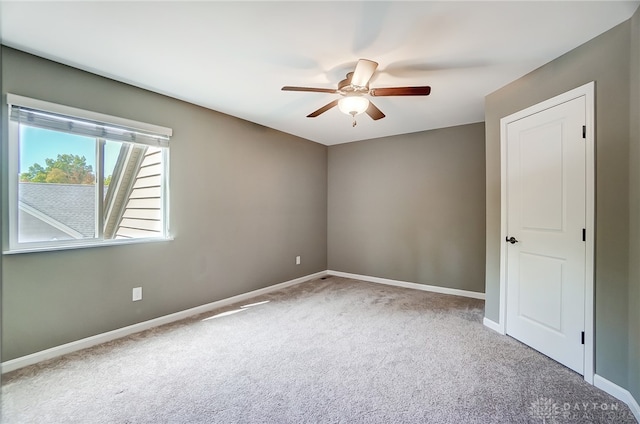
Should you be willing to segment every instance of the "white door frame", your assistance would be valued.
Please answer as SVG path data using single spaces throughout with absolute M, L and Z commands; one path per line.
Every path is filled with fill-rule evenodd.
M 594 269 L 595 205 L 595 82 L 591 82 L 503 118 L 500 121 L 501 175 L 501 223 L 500 246 L 500 294 L 498 331 L 502 334 L 506 334 L 506 311 L 507 307 L 506 278 L 507 263 L 506 259 L 507 249 L 505 240 L 507 236 L 507 127 L 510 123 L 574 99 L 584 96 L 586 101 L 586 203 L 586 243 L 585 278 L 585 340 L 584 363 L 584 380 L 593 385 L 594 369 Z

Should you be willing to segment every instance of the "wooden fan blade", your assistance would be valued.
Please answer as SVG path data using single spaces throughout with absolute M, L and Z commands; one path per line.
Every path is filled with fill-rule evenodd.
M 374 120 L 378 120 L 385 117 L 385 114 L 378 109 L 372 102 L 369 102 L 369 105 L 366 111 L 367 114 Z
M 334 89 L 319 88 L 305 87 L 287 86 L 283 86 L 281 90 L 284 91 L 288 91 L 309 92 L 332 93 L 336 93 L 338 91 Z
M 326 105 L 306 116 L 309 118 L 313 118 L 316 117 L 330 109 L 334 107 L 338 104 L 338 100 L 334 100 Z
M 366 87 L 368 84 L 370 79 L 377 68 L 379 63 L 364 59 L 360 59 L 357 64 L 352 76 L 351 80 L 351 84 L 355 86 Z
M 372 96 L 422 96 L 429 95 L 431 91 L 431 86 L 420 86 L 416 87 L 401 87 L 379 88 L 370 89 L 369 94 Z

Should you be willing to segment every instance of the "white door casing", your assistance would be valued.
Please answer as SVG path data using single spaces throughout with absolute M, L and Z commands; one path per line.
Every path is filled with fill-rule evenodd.
M 593 277 L 594 177 L 593 104 L 594 82 L 576 89 L 502 119 L 501 125 L 502 173 L 502 217 L 500 299 L 500 331 L 518 339 L 583 375 L 586 381 L 593 382 Z M 516 237 L 517 243 L 506 243 L 507 237 Z M 586 332 L 582 345 L 582 331 Z

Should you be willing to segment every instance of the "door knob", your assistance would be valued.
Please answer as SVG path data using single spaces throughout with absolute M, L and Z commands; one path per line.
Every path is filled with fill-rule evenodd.
M 518 241 L 515 237 L 511 236 L 512 237 L 508 237 L 507 236 L 506 241 L 512 244 L 514 244 L 518 242 Z

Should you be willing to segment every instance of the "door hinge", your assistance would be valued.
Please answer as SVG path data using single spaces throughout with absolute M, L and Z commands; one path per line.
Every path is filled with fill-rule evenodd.
M 582 241 L 586 241 L 586 230 L 584 227 L 582 230 Z
M 586 139 L 586 125 L 583 125 L 582 130 L 582 138 L 585 139 Z
M 581 344 L 583 344 L 584 346 L 585 342 L 585 333 L 584 330 L 581 334 Z

